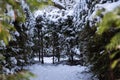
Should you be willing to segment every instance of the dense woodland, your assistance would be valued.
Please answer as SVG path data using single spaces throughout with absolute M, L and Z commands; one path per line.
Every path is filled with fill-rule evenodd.
M 35 75 L 30 72 L 24 69 L 24 66 L 31 65 L 38 63 L 33 59 L 38 56 L 39 60 L 39 63 L 44 64 L 44 57 L 53 57 L 53 64 L 58 64 L 62 63 L 61 58 L 68 58 L 64 62 L 68 65 L 76 65 L 89 66 L 91 71 L 99 80 L 120 80 L 120 5 L 111 11 L 106 11 L 105 7 L 96 9 L 96 4 L 103 4 L 107 3 L 111 4 L 116 2 L 120 3 L 120 0 L 77 0 L 79 1 L 73 0 L 59 0 L 55 1 L 47 0 L 49 1 L 41 0 L 42 1 L 34 0 L 1 0 L 0 3 L 0 80 L 29 80 L 29 77 Z M 34 15 L 36 10 L 43 9 L 47 10 L 48 6 L 49 11 L 43 11 L 43 13 L 38 15 Z M 94 19 L 89 18 L 96 10 L 96 12 Z M 55 15 L 53 11 L 55 8 L 56 10 Z M 73 11 L 71 15 L 70 10 Z M 74 8 L 73 5 L 77 5 Z M 63 2 L 64 6 L 61 5 Z M 61 3 L 59 5 L 57 2 Z

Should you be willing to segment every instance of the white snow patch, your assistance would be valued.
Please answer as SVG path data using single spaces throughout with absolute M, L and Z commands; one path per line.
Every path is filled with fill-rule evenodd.
M 18 36 L 20 36 L 20 34 L 16 31 L 15 30 L 15 35 Z
M 67 15 L 72 16 L 74 15 L 74 11 L 73 10 L 69 10 Z
M 105 10 L 104 14 L 108 12 L 110 12 L 114 10 L 116 8 L 120 6 L 120 0 L 119 1 L 111 3 L 100 4 L 96 4 L 95 9 L 95 10 L 89 18 L 89 20 L 91 20 L 95 18 L 96 14 L 99 9 L 105 9 Z
M 34 77 L 29 79 L 32 80 L 99 80 L 96 78 L 90 78 L 94 75 L 93 74 L 89 72 L 88 73 L 89 69 L 88 67 L 78 65 L 76 66 L 62 65 L 64 64 L 56 65 L 50 64 L 51 62 L 52 64 L 52 57 L 45 57 L 44 60 L 46 61 L 44 62 L 49 64 L 43 64 L 44 65 L 40 64 L 37 64 L 30 66 L 27 67 L 30 71 L 31 72 L 37 76 Z M 38 58 L 36 58 L 34 59 L 38 60 Z
M 45 13 L 41 10 L 38 10 L 34 12 L 34 16 L 36 17 L 40 15 L 43 15 Z
M 50 57 L 44 57 L 44 63 L 52 63 L 52 59 L 54 58 Z M 34 58 L 35 61 L 39 61 L 39 58 L 37 57 Z M 41 59 L 41 58 L 40 57 L 40 59 Z
M 17 61 L 15 57 L 11 57 L 10 59 L 12 64 L 17 64 Z
M 4 47 L 6 46 L 6 45 L 3 40 L 0 40 L 0 45 Z
M 51 57 L 44 57 L 44 62 L 47 63 L 52 63 L 52 59 L 54 58 Z
M 120 1 L 112 3 L 99 4 L 97 4 L 96 7 L 102 7 L 106 9 L 107 12 L 108 10 L 108 12 L 113 10 L 119 6 L 120 6 Z
M 85 73 L 83 72 L 88 70 L 87 67 L 81 66 L 75 66 L 61 65 L 56 65 L 58 66 L 52 65 L 42 65 L 36 64 L 30 67 L 30 71 L 36 75 L 36 77 L 34 78 L 29 79 L 32 80 L 91 80 L 91 78 L 92 74 L 90 73 Z M 96 78 L 95 80 L 97 80 Z

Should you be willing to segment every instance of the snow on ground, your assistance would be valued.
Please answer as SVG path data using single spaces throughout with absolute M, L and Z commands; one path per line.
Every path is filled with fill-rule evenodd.
M 44 63 L 48 63 L 52 64 L 52 57 L 44 57 Z M 34 58 L 35 61 L 39 61 L 39 58 L 37 57 Z
M 30 78 L 30 80 L 91 80 L 91 78 L 92 74 L 90 73 L 86 73 L 84 72 L 89 70 L 87 67 L 78 65 L 76 66 L 63 65 L 61 64 L 57 65 L 49 64 L 52 62 L 52 58 L 45 58 L 46 62 L 45 60 L 46 63 L 42 65 L 43 64 L 34 64 L 36 65 L 29 66 L 29 70 L 37 76 L 33 78 Z M 95 80 L 97 80 L 96 78 Z
M 48 64 L 46 63 L 52 64 L 53 60 L 52 62 L 53 57 L 44 57 L 44 63 L 45 63 Z M 60 58 L 60 61 L 68 60 L 68 57 L 63 57 L 65 58 Z M 37 62 L 40 60 L 38 59 L 40 58 L 36 57 L 33 59 Z M 55 62 L 57 62 L 57 58 L 55 58 Z M 76 61 L 78 58 L 75 57 Z

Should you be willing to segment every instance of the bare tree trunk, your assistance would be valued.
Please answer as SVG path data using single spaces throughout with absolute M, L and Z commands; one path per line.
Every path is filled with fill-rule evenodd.
M 43 43 L 42 44 L 42 48 L 41 53 L 42 51 L 42 57 L 41 55 L 42 59 L 42 64 L 44 64 L 44 54 L 43 47 Z M 43 42 L 43 40 L 41 41 Z
M 53 32 L 53 43 L 52 41 L 53 49 L 53 65 L 55 62 L 55 32 Z
M 63 6 L 53 1 L 53 6 L 57 7 L 57 8 L 66 10 L 67 9 Z
M 60 57 L 58 57 L 58 62 L 60 62 Z
M 41 54 L 40 43 L 40 30 L 38 28 L 38 47 L 37 45 L 38 49 L 39 57 L 39 63 L 41 60 L 40 61 Z
M 58 62 L 60 62 L 60 51 L 58 46 L 57 51 L 58 55 L 57 53 Z
M 60 62 L 60 54 L 58 54 L 58 62 Z
M 43 34 L 41 30 L 41 52 L 42 62 L 40 63 L 44 64 L 44 53 L 43 46 L 44 48 L 43 43 Z
M 40 52 L 40 48 L 39 51 L 39 63 L 40 61 L 40 56 L 41 58 Z
M 53 64 L 56 62 L 54 61 L 55 59 L 55 47 L 53 45 Z

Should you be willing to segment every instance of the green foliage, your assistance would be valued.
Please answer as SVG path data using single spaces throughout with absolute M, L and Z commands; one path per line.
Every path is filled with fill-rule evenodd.
M 107 63 L 105 64 L 101 64 L 104 68 L 106 66 L 108 67 L 103 69 L 103 71 L 107 71 L 108 69 L 109 73 L 109 74 L 113 74 L 116 79 L 118 75 L 119 76 L 118 72 L 119 73 L 120 66 L 119 68 L 120 56 L 119 58 L 120 52 L 120 46 L 119 48 L 120 44 L 120 8 L 116 8 L 113 12 L 109 12 L 104 15 L 101 22 L 100 22 L 98 26 L 99 26 L 97 32 L 97 33 L 99 37 L 102 36 L 102 40 L 104 40 L 101 42 L 105 42 L 100 46 L 103 46 L 104 53 L 103 53 L 97 57 L 100 57 L 101 56 L 101 60 L 98 60 L 97 64 L 98 62 L 100 65 L 100 62 L 104 60 L 106 60 Z M 94 66 L 98 67 L 96 63 Z M 106 73 L 107 72 L 102 73 L 105 75 Z M 102 55 L 105 54 L 104 58 Z M 101 10 L 99 13 L 99 15 L 101 11 L 102 12 Z M 99 73 L 101 72 L 100 70 Z M 113 77 L 112 75 L 111 77 Z
M 0 40 L 3 40 L 5 44 L 8 44 L 9 38 L 10 40 L 10 35 L 8 31 L 8 29 L 4 28 L 2 24 L 0 24 L 1 25 L 0 28 Z
M 114 60 L 111 65 L 111 69 L 114 69 L 117 65 L 120 60 Z
M 99 25 L 97 33 L 100 34 L 102 34 L 107 31 L 111 29 L 119 29 L 120 27 L 120 13 L 119 15 L 120 11 L 119 13 L 120 8 L 115 9 L 113 12 L 109 12 L 105 14 L 102 20 Z M 99 12 L 99 14 L 100 14 L 100 13 Z
M 103 9 L 98 10 L 96 14 L 96 16 L 101 16 L 102 14 L 101 13 L 105 11 L 104 7 Z
M 120 7 L 119 7 L 114 10 L 110 12 L 107 12 L 106 14 L 105 10 L 100 10 L 97 12 L 97 16 L 101 17 L 101 19 L 100 23 L 96 23 L 98 24 L 97 26 L 94 34 L 90 33 L 92 34 L 88 41 L 89 44 L 87 45 L 87 49 L 88 51 L 86 52 L 89 52 L 87 56 L 88 60 L 88 62 L 91 62 L 89 63 L 94 65 L 91 68 L 92 71 L 96 73 L 94 74 L 97 75 L 100 80 L 113 80 L 120 79 Z M 93 27 L 90 29 L 94 28 L 96 27 Z M 89 36 L 91 35 L 89 34 L 88 34 Z M 88 32 L 87 30 L 86 32 Z
M 111 40 L 110 39 L 110 43 L 106 46 L 107 51 L 108 50 L 118 49 L 118 46 L 120 46 L 120 32 L 119 32 L 114 35 L 116 36 L 113 36 Z
M 31 10 L 34 11 L 35 9 L 42 8 L 48 5 L 53 5 L 53 2 L 50 0 L 26 0 L 26 1 L 30 6 Z M 33 8 L 33 6 L 34 6 L 34 7 Z
M 3 41 L 8 47 L 10 47 L 17 46 L 16 50 L 18 47 L 22 47 L 23 49 L 24 43 L 26 41 L 22 41 L 25 40 L 23 39 L 27 37 L 26 36 L 20 29 L 20 27 L 18 26 L 20 22 L 21 23 L 24 23 L 26 19 L 26 16 L 24 12 L 24 9 L 22 8 L 21 1 L 25 1 L 26 5 L 27 3 L 30 9 L 31 10 L 33 11 L 40 7 L 45 5 L 52 4 L 51 0 L 48 0 L 47 2 L 35 0 L 0 0 L 0 41 Z M 8 58 L 8 54 L 14 56 L 16 58 L 14 55 L 16 55 L 16 52 L 14 51 L 11 53 L 10 51 L 12 50 L 9 48 L 8 49 L 7 53 L 5 53 L 6 55 L 6 57 L 2 51 L 5 51 L 1 49 L 3 48 L 1 48 L 0 58 L 0 80 L 29 80 L 29 77 L 35 76 L 33 74 L 27 71 L 16 72 L 16 73 L 12 75 L 13 74 L 7 75 L 2 72 L 2 69 L 4 65 L 2 63 L 1 65 L 2 61 L 3 61 L 7 60 L 10 56 Z M 22 37 L 25 36 L 24 38 L 21 39 L 23 40 L 18 40 L 17 45 L 16 44 L 16 43 L 11 46 L 8 45 L 9 41 L 13 38 L 11 37 L 12 35 L 10 33 L 18 29 L 15 29 L 16 27 L 19 27 L 18 30 L 19 28 L 19 32 L 20 30 L 21 32 Z M 14 13 L 11 15 L 7 14 L 11 11 Z M 12 24 L 12 22 L 17 22 L 16 25 Z M 23 55 L 22 53 L 24 52 L 21 51 L 19 55 Z M 8 67 L 10 67 L 13 65 L 11 63 L 11 66 L 8 65 Z M 0 47 L 4 45 L 0 44 Z M 25 55 L 27 54 L 24 54 L 24 58 L 25 57 L 26 57 Z M 19 44 L 20 43 L 22 44 Z
M 26 71 L 22 71 L 14 74 L 8 75 L 1 74 L 3 75 L 0 74 L 0 80 L 29 80 L 30 77 L 35 77 L 35 75 L 30 72 Z
M 108 13 L 103 17 L 102 21 L 99 25 L 99 27 L 97 33 L 102 34 L 104 32 L 109 30 L 111 28 L 109 27 L 114 27 L 114 22 L 116 22 L 116 15 L 114 13 L 110 12 Z
M 0 35 L 0 40 L 2 40 L 7 44 L 10 39 L 7 38 L 10 37 L 9 30 L 10 26 L 9 22 L 10 22 L 11 18 L 13 18 L 17 21 L 20 22 L 24 22 L 25 20 L 25 15 L 21 5 L 21 2 L 20 1 L 10 0 L 4 0 L 0 1 L 0 33 L 1 37 Z M 30 8 L 30 10 L 34 11 L 36 9 L 49 4 L 52 5 L 52 1 L 50 0 L 46 1 L 42 0 L 41 1 L 35 0 L 26 0 L 26 1 Z M 8 4 L 11 8 L 10 9 L 14 11 L 14 17 L 9 16 L 6 14 L 7 10 L 9 13 L 9 9 L 8 11 L 7 9 Z M 9 21 L 7 21 L 8 19 Z M 4 23 L 6 24 L 3 24 Z M 6 34 L 8 35 L 5 35 Z
M 5 58 L 1 53 L 0 56 L 0 61 L 4 60 Z
M 120 11 L 120 8 L 118 8 L 113 11 L 115 12 L 109 12 L 105 14 L 102 20 L 102 21 L 99 26 L 98 29 L 97 33 L 102 34 L 105 32 L 111 31 L 115 31 L 115 35 L 110 39 L 110 43 L 106 46 L 106 49 L 107 51 L 111 50 L 109 51 L 120 49 L 119 47 L 120 45 L 120 13 L 119 15 Z M 111 69 L 115 68 L 116 64 L 120 61 L 119 60 L 115 60 L 115 62 L 114 60 L 111 66 L 113 68 Z

